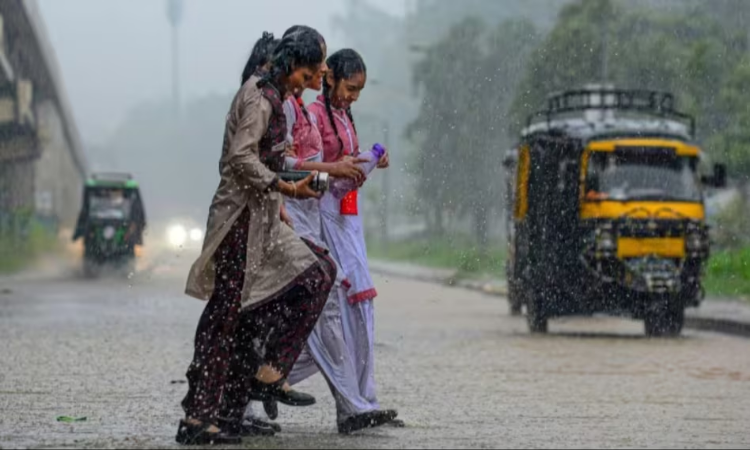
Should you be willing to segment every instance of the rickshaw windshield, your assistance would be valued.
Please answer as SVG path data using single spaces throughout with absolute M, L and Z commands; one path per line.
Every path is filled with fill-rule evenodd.
M 122 190 L 107 190 L 105 191 L 94 191 L 89 194 L 89 217 L 93 219 L 108 220 L 129 220 L 131 215 L 133 200 L 127 197 Z
M 645 148 L 640 151 L 628 149 L 614 152 L 592 152 L 589 158 L 586 181 L 586 199 L 590 201 L 604 200 L 617 201 L 678 201 L 697 202 L 702 200 L 696 173 L 698 159 L 690 156 L 680 156 L 668 151 L 662 152 Z

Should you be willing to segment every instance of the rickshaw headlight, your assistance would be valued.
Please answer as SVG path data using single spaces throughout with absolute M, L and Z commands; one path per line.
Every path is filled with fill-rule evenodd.
M 688 252 L 698 252 L 702 251 L 706 249 L 708 243 L 705 235 L 703 230 L 697 225 L 692 224 L 688 225 L 685 236 L 685 247 Z
M 704 242 L 703 238 L 700 233 L 695 232 L 687 235 L 685 241 L 686 249 L 691 252 L 700 251 L 704 249 Z
M 597 242 L 597 246 L 600 250 L 607 251 L 612 251 L 616 249 L 616 243 L 613 234 L 610 232 L 602 232 L 599 236 Z
M 103 231 L 103 235 L 106 240 L 110 240 L 114 237 L 115 233 L 115 229 L 111 226 L 107 226 Z
M 596 246 L 599 251 L 610 252 L 614 251 L 617 247 L 617 243 L 614 231 L 611 224 L 604 224 L 596 230 Z

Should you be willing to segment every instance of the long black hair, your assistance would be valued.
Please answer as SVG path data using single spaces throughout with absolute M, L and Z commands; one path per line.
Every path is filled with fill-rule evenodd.
M 324 37 L 318 31 L 311 27 L 304 25 L 293 25 L 285 31 L 283 37 L 285 38 L 299 32 L 305 32 L 314 34 L 317 38 L 321 46 L 327 45 Z M 299 101 L 300 93 L 295 99 L 298 103 L 307 121 L 309 122 L 309 114 L 303 102 Z
M 244 85 L 258 70 L 269 62 L 273 55 L 274 51 L 280 40 L 276 39 L 272 33 L 264 32 L 261 38 L 255 44 L 241 76 L 241 85 Z
M 314 33 L 317 37 L 321 45 L 326 45 L 326 42 L 324 38 L 318 31 L 311 27 L 304 25 L 294 25 L 285 31 L 283 37 L 287 37 L 295 33 L 300 32 L 310 32 Z
M 329 120 L 334 130 L 340 146 L 339 156 L 343 155 L 344 145 L 339 133 L 333 115 L 331 103 L 331 97 L 337 89 L 340 82 L 361 73 L 366 75 L 366 66 L 362 58 L 359 53 L 352 49 L 347 48 L 338 51 L 331 55 L 326 61 L 329 71 L 333 75 L 334 85 L 330 87 L 326 78 L 323 84 L 323 95 L 325 99 L 325 104 Z M 356 128 L 350 106 L 345 111 L 349 118 L 356 134 Z
M 267 74 L 259 81 L 258 85 L 260 86 L 271 81 L 277 82 L 280 77 L 289 75 L 296 69 L 302 67 L 313 67 L 322 64 L 324 55 L 323 50 L 319 42 L 317 31 L 311 29 L 309 30 L 300 30 L 283 38 L 276 47 L 271 62 L 271 68 Z

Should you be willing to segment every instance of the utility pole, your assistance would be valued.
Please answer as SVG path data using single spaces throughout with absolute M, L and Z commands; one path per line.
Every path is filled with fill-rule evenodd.
M 179 28 L 182 22 L 184 10 L 184 5 L 183 0 L 167 0 L 167 14 L 172 30 L 172 78 L 173 104 L 175 119 L 179 119 L 181 109 L 180 98 L 180 82 L 179 59 Z
M 611 4 L 607 1 L 602 7 L 602 13 L 600 19 L 600 24 L 601 28 L 600 33 L 602 37 L 601 58 L 601 71 L 600 76 L 602 85 L 608 84 L 608 45 L 609 23 L 611 12 Z

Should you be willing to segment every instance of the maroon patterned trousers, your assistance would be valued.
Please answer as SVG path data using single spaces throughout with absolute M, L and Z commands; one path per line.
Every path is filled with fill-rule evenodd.
M 217 250 L 214 258 L 216 274 L 214 291 L 201 316 L 196 333 L 194 356 L 187 373 L 189 391 L 182 403 L 186 417 L 213 423 L 220 417 L 240 419 L 249 400 L 250 384 L 261 364 L 269 364 L 287 377 L 298 358 L 324 307 L 336 276 L 336 265 L 324 250 L 305 240 L 319 261 L 273 298 L 241 311 L 241 301 L 244 282 L 248 234 L 249 212 L 245 209 Z

